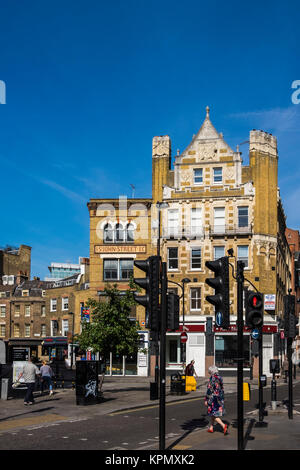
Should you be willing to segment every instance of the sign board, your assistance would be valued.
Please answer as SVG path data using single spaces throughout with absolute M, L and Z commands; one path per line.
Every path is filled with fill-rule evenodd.
M 274 294 L 265 294 L 264 297 L 264 310 L 275 310 L 276 304 L 276 295 Z
M 13 364 L 13 382 L 16 382 L 20 373 L 22 372 L 23 368 L 23 366 L 28 362 L 26 361 L 14 361 Z M 25 381 L 23 375 L 20 379 L 20 383 L 24 383 Z
M 81 318 L 82 322 L 83 320 L 89 323 L 90 321 L 90 310 L 89 308 L 81 307 Z
M 12 361 L 27 361 L 29 357 L 29 347 L 13 347 L 12 354 Z
M 95 254 L 114 253 L 146 253 L 146 245 L 96 245 L 95 244 L 94 249 Z
M 180 341 L 181 339 L 181 343 L 186 343 L 188 338 L 187 334 L 186 332 L 182 332 L 181 334 Z

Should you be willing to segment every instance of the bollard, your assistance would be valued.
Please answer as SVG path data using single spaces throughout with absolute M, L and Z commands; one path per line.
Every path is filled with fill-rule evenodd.
M 9 379 L 7 378 L 2 378 L 1 383 L 1 399 L 3 400 L 7 400 L 8 398 L 8 385 Z

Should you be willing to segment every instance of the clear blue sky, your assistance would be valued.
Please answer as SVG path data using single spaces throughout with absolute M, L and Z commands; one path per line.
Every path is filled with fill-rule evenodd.
M 250 129 L 262 129 L 277 135 L 279 148 L 279 184 L 289 227 L 300 229 L 299 201 L 300 197 L 300 106 L 292 103 L 292 82 L 300 79 L 300 64 L 299 1 L 198 1 L 116 0 L 112 2 L 97 0 L 10 1 L 1 4 L 0 49 L 0 78 L 6 85 L 6 104 L 0 106 L 1 199 L 2 203 L 0 245 L 24 243 L 32 246 L 32 275 L 45 277 L 50 262 L 78 262 L 78 256 L 89 256 L 89 218 L 86 203 L 91 198 L 131 196 L 131 182 L 136 186 L 135 197 L 151 197 L 151 149 L 153 136 L 169 134 L 172 141 L 173 155 L 187 146 L 205 118 L 205 106 L 210 105 L 212 122 L 232 148 L 248 139 Z M 246 144 L 240 148 L 247 164 L 248 148 Z

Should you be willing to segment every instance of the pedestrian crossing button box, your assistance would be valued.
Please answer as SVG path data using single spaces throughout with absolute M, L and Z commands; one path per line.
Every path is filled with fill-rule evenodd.
M 279 374 L 280 372 L 280 368 L 279 359 L 271 359 L 270 362 L 270 373 L 275 374 Z

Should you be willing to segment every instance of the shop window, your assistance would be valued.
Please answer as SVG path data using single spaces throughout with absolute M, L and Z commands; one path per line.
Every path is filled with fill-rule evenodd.
M 222 368 L 237 368 L 237 335 L 215 335 L 215 363 L 217 367 Z M 243 338 L 244 360 L 244 367 L 250 367 L 250 339 L 249 335 L 244 335 Z

